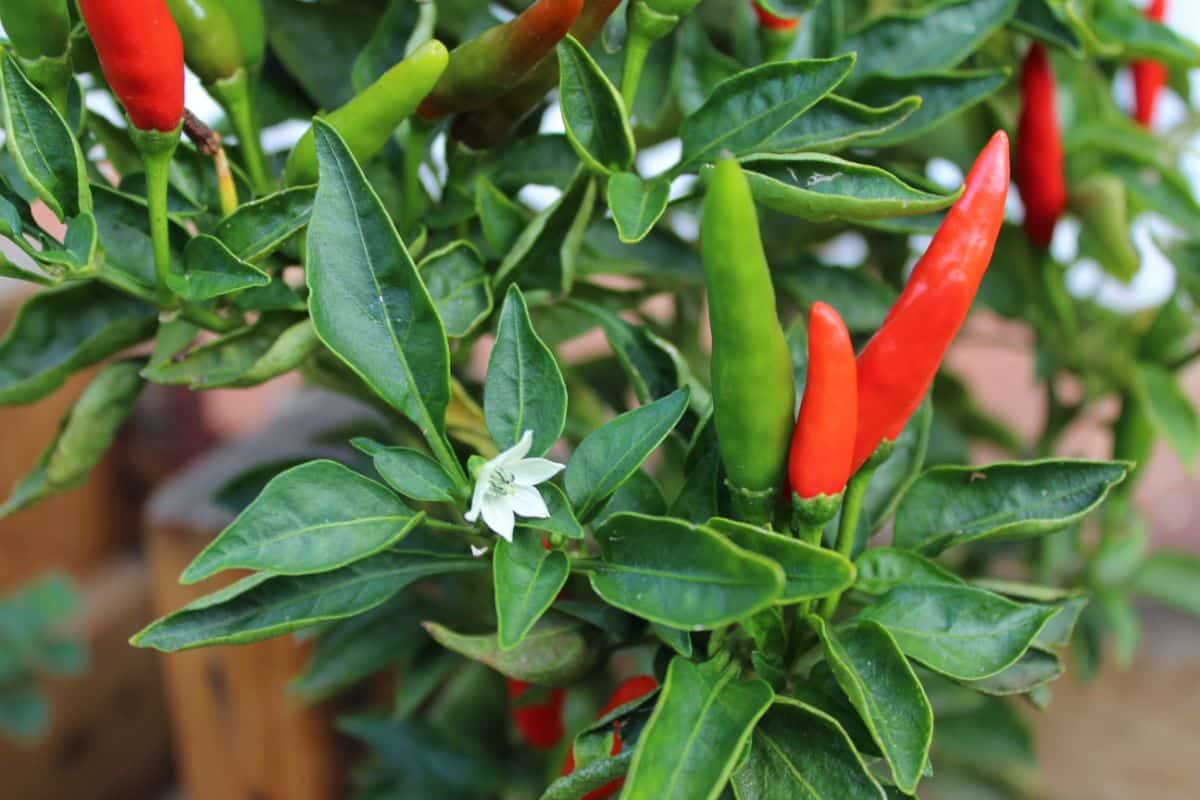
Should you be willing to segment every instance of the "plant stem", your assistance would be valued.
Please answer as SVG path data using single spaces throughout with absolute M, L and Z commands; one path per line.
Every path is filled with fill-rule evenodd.
M 169 172 L 172 158 L 180 140 L 181 123 L 174 131 L 167 133 L 156 131 L 132 130 L 131 137 L 142 158 L 146 173 L 148 214 L 152 240 L 158 298 L 159 303 L 167 307 L 176 307 L 179 303 L 167 286 L 171 257 L 168 203 Z
M 632 116 L 635 101 L 642 71 L 651 46 L 655 40 L 636 30 L 631 30 L 625 45 L 625 58 L 623 66 L 621 85 L 621 93 L 627 113 Z
M 851 478 L 847 485 L 841 511 L 836 543 L 837 552 L 848 559 L 852 555 L 863 504 L 870 481 L 879 465 L 868 463 Z M 829 596 L 824 600 L 820 615 L 826 619 L 830 619 L 836 611 L 840 601 L 841 593 Z
M 242 162 L 257 196 L 267 196 L 275 191 L 274 181 L 268 168 L 255 113 L 250 80 L 243 68 L 229 78 L 218 82 L 211 87 L 213 93 L 226 112 L 237 138 Z

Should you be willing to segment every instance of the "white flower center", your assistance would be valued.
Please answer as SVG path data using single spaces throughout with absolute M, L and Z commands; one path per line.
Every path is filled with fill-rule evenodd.
M 515 492 L 515 476 L 510 472 L 497 466 L 488 478 L 488 493 L 497 496 L 512 496 Z

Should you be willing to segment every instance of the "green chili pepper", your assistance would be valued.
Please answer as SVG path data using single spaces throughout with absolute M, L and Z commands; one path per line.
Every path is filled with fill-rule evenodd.
M 775 294 L 761 240 L 758 220 L 748 181 L 735 160 L 720 161 L 711 174 L 703 212 L 701 241 L 708 296 L 712 344 L 712 381 L 714 413 L 720 452 L 738 515 L 746 521 L 760 524 L 771 521 L 777 491 L 782 483 L 793 423 L 794 389 L 791 360 L 784 333 L 775 312 Z
M 244 66 L 245 60 L 237 28 L 223 0 L 167 0 L 167 4 L 183 38 L 186 64 L 207 86 L 221 80 L 230 78 Z
M 73 75 L 68 55 L 71 24 L 67 0 L 0 0 L 0 20 L 23 69 L 32 82 L 42 90 L 64 116 L 66 115 L 68 88 Z
M 265 58 L 267 45 L 264 13 L 260 0 L 222 0 L 233 23 L 239 39 L 244 64 L 250 71 L 257 71 L 261 66 Z
M 353 155 L 362 163 L 381 151 L 396 129 L 417 107 L 436 83 L 447 67 L 448 53 L 444 45 L 436 40 L 431 40 L 418 48 L 407 58 L 394 66 L 374 83 L 339 109 L 323 117 L 342 136 Z M 284 178 L 289 185 L 300 185 L 315 182 L 318 174 L 314 139 L 311 128 L 299 141 L 288 160 Z

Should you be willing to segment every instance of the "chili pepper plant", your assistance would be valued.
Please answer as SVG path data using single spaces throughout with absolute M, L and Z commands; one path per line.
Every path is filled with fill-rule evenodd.
M 1159 94 L 1183 97 L 1200 49 L 1127 0 L 759 0 L 539 0 L 498 5 L 477 0 L 188 0 L 0 0 L 10 42 L 0 54 L 6 149 L 0 161 L 0 233 L 25 255 L 2 272 L 38 286 L 0 345 L 0 403 L 34 403 L 85 367 L 98 371 L 56 436 L 2 509 L 9 514 L 81 481 L 105 451 L 146 383 L 203 390 L 254 386 L 289 373 L 359 403 L 361 424 L 327 426 L 305 460 L 230 475 L 220 499 L 241 512 L 180 575 L 211 593 L 147 626 L 132 643 L 166 652 L 292 635 L 311 643 L 311 661 L 289 690 L 311 701 L 339 697 L 342 732 L 366 744 L 348 795 L 397 798 L 828 798 L 914 797 L 927 784 L 951 797 L 1024 796 L 1037 788 L 1026 708 L 1044 708 L 1067 662 L 1088 674 L 1110 639 L 1125 659 L 1136 646 L 1136 596 L 1200 611 L 1200 561 L 1180 554 L 1146 554 L 1147 531 L 1130 491 L 1159 436 L 1192 465 L 1200 445 L 1196 414 L 1175 377 L 1196 356 L 1200 210 L 1178 167 L 1197 114 L 1170 127 Z M 984 411 L 941 362 L 972 309 L 984 307 L 1031 330 L 1048 410 L 1042 435 L 1026 442 Z M 1178 272 L 1178 291 L 1155 309 L 1116 311 L 1072 284 L 1061 240 L 1078 228 L 1078 249 L 1112 285 L 1133 279 L 1144 257 L 1131 238 L 1135 216 L 1156 218 L 1155 235 Z M 1110 460 L 1056 457 L 1058 437 L 1074 420 L 1118 397 Z M 190 97 L 184 112 L 184 62 L 217 103 Z M 1009 461 L 971 463 L 970 442 L 1007 451 Z M 346 689 L 390 674 L 393 699 Z M 120 116 L 92 101 L 108 93 Z

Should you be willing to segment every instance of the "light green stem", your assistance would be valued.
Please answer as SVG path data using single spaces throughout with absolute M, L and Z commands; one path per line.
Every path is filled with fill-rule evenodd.
M 863 505 L 869 484 L 878 466 L 868 464 L 852 477 L 847 485 L 841 510 L 836 543 L 837 552 L 848 559 L 852 556 Z M 821 616 L 829 620 L 836 611 L 840 601 L 841 593 L 828 596 L 823 602 Z
M 623 66 L 621 85 L 621 93 L 627 113 L 632 115 L 642 71 L 651 46 L 655 42 L 652 38 L 635 30 L 631 30 L 625 44 L 625 58 Z
M 167 280 L 170 270 L 171 254 L 168 203 L 169 172 L 172 158 L 179 143 L 179 129 L 169 133 L 134 130 L 131 136 L 143 159 L 147 184 L 146 193 L 156 275 L 156 287 L 161 304 L 172 307 L 179 304 L 168 287 Z
M 229 117 L 231 125 L 238 139 L 240 157 L 253 186 L 256 195 L 265 196 L 275 192 L 275 184 L 269 170 L 254 109 L 252 86 L 246 71 L 241 69 L 231 77 L 218 82 L 211 87 L 214 95 L 219 101 Z

